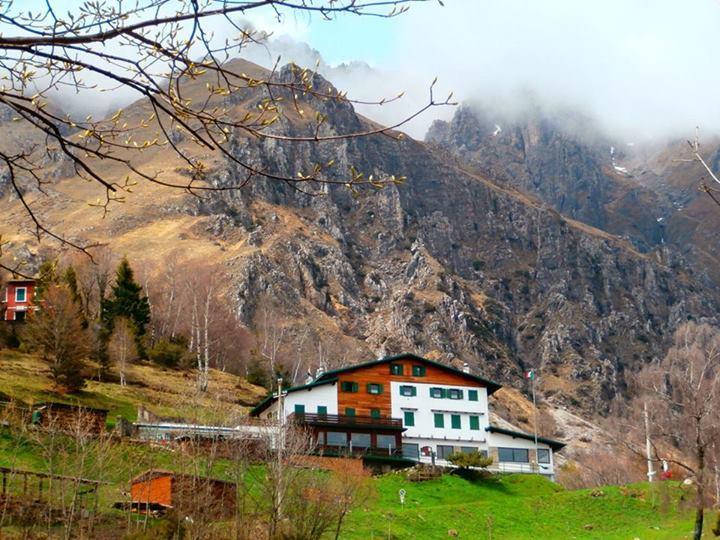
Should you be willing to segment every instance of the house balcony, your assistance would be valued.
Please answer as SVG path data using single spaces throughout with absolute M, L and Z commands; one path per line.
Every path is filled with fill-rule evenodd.
M 325 428 L 334 429 L 350 429 L 382 431 L 404 431 L 402 419 L 387 417 L 376 417 L 367 415 L 357 415 L 353 416 L 345 415 L 306 413 L 294 413 L 288 416 L 288 421 L 291 423 L 310 426 L 316 429 L 321 429 Z

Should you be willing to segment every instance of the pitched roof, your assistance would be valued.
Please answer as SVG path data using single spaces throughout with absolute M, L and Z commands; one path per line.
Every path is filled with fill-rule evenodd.
M 508 429 L 490 425 L 485 430 L 492 433 L 498 433 L 533 441 L 535 440 L 535 435 L 523 432 Z M 555 440 L 540 436 L 538 436 L 537 441 L 549 445 L 554 451 L 558 451 L 565 447 L 566 444 Z
M 465 372 L 444 364 L 410 353 L 402 353 L 395 355 L 389 356 L 379 359 L 350 366 L 329 371 L 320 376 L 317 380 L 319 381 L 323 380 L 327 377 L 336 377 L 338 374 L 352 371 L 379 364 L 392 362 L 403 359 L 411 359 L 416 362 L 425 363 L 479 383 L 487 387 L 489 396 L 503 386 L 488 379 Z
M 502 387 L 501 385 L 492 381 L 425 358 L 411 353 L 401 353 L 403 354 L 394 355 L 325 372 L 312 382 L 304 385 L 292 387 L 287 389 L 287 393 L 308 389 L 319 386 L 336 382 L 339 374 L 349 372 L 384 363 L 388 363 L 403 359 L 409 359 L 421 363 L 425 363 L 456 374 L 470 380 L 481 384 L 487 388 L 489 396 Z M 270 394 L 250 411 L 250 416 L 256 416 L 272 404 L 275 399 L 274 395 Z

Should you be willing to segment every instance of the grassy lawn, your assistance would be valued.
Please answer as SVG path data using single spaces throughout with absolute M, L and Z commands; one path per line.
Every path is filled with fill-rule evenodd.
M 118 415 L 132 421 L 136 421 L 138 405 L 142 405 L 158 416 L 173 419 L 185 419 L 202 422 L 224 422 L 247 413 L 247 404 L 259 401 L 264 396 L 265 390 L 247 383 L 243 378 L 215 370 L 211 371 L 209 391 L 199 395 L 195 390 L 194 372 L 164 369 L 148 364 L 130 365 L 128 372 L 128 385 L 124 387 L 112 382 L 87 381 L 86 387 L 80 392 L 70 395 L 59 395 L 54 391 L 46 364 L 33 355 L 25 354 L 11 350 L 0 350 L 0 392 L 14 399 L 29 404 L 45 401 L 56 401 L 109 409 L 108 422 L 112 427 Z
M 565 539 L 572 538 L 605 539 L 689 539 L 692 526 L 691 512 L 687 509 L 678 509 L 678 502 L 683 489 L 673 482 L 660 486 L 664 493 L 641 484 L 628 487 L 607 487 L 600 490 L 569 491 L 540 477 L 528 475 L 512 475 L 472 482 L 451 475 L 425 482 L 408 482 L 401 474 L 390 474 L 377 479 L 378 499 L 369 508 L 354 511 L 344 529 L 343 539 L 381 539 L 449 538 L 449 531 L 456 530 L 459 538 L 486 539 Z M 400 507 L 398 492 L 401 488 L 407 491 L 404 509 Z

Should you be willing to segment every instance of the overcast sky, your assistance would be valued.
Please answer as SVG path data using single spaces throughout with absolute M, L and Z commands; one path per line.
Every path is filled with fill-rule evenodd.
M 495 108 L 524 108 L 530 94 L 545 105 L 579 109 L 597 119 L 612 135 L 632 139 L 653 136 L 686 137 L 698 125 L 706 132 L 720 132 L 720 68 L 720 0 L 444 0 L 445 8 L 435 0 L 411 5 L 410 12 L 392 19 L 346 15 L 329 22 L 290 12 L 278 23 L 271 10 L 247 12 L 252 25 L 272 32 L 278 46 L 271 53 L 283 52 L 283 61 L 314 62 L 304 43 L 317 50 L 329 66 L 352 61 L 368 62 L 374 70 L 326 70 L 327 76 L 351 95 L 364 99 L 388 97 L 404 90 L 408 95 L 400 105 L 361 109 L 363 113 L 389 125 L 426 103 L 428 83 L 438 75 L 438 96 L 453 91 L 458 100 L 479 102 Z M 450 118 L 453 109 L 434 110 L 406 128 L 412 136 L 422 137 L 433 118 Z M 16 0 L 15 8 L 36 10 L 43 3 L 36 0 Z M 53 0 L 63 10 L 77 10 L 82 0 Z M 262 62 L 264 53 L 255 51 L 252 59 Z M 228 30 L 217 27 L 218 35 Z
M 345 16 L 329 23 L 304 17 L 288 17 L 284 24 L 270 23 L 276 36 L 287 34 L 316 48 L 329 64 L 360 59 L 369 63 L 383 75 L 350 80 L 355 86 L 347 89 L 366 98 L 373 94 L 406 90 L 410 94 L 406 108 L 367 113 L 389 122 L 421 103 L 428 84 L 436 74 L 443 92 L 453 90 L 460 100 L 474 100 L 499 105 L 521 106 L 530 92 L 547 104 L 578 108 L 598 119 L 608 130 L 630 138 L 648 136 L 687 136 L 697 124 L 705 131 L 720 131 L 720 68 L 720 1 L 714 0 L 444 0 L 445 8 L 434 2 L 414 5 L 409 13 L 391 20 Z M 412 135 L 422 136 L 431 119 L 439 114 L 447 117 L 452 111 L 437 111 L 411 126 Z

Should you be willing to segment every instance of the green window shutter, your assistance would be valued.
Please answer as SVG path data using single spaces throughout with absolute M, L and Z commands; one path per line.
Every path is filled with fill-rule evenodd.
M 327 406 L 318 406 L 317 409 L 317 414 L 320 415 L 327 415 Z
M 417 388 L 413 386 L 411 386 L 411 391 L 410 395 L 412 396 L 416 396 L 417 394 Z
M 421 377 L 426 375 L 426 368 L 425 366 L 417 365 L 413 365 L 412 372 L 413 376 Z
M 341 384 L 341 390 L 344 392 L 353 392 L 357 391 L 355 388 L 357 383 L 356 383 L 349 381 L 343 381 Z
M 394 375 L 403 375 L 403 365 L 401 364 L 390 364 L 390 373 Z
M 434 416 L 434 424 L 435 428 L 444 428 L 444 415 L 441 413 L 435 413 Z
M 478 430 L 480 429 L 479 424 L 479 417 L 477 416 L 472 415 L 469 417 L 470 429 L 473 430 Z
M 354 417 L 355 415 L 355 408 L 351 408 L 349 407 L 345 409 L 345 415 L 350 417 Z
M 414 418 L 414 412 L 412 411 L 404 411 L 404 425 L 410 427 L 411 427 L 415 425 Z
M 356 382 L 352 382 L 351 385 L 351 392 L 357 393 L 359 390 L 359 384 Z
M 294 409 L 295 414 L 304 414 L 305 412 L 305 406 L 302 404 L 295 404 Z
M 378 409 L 371 409 L 371 417 L 375 419 L 379 419 L 381 416 L 380 410 Z
M 478 391 L 476 390 L 468 390 L 468 397 L 469 401 L 478 401 Z
M 451 425 L 452 429 L 461 429 L 461 416 L 459 415 L 453 415 L 455 414 L 451 415 Z

